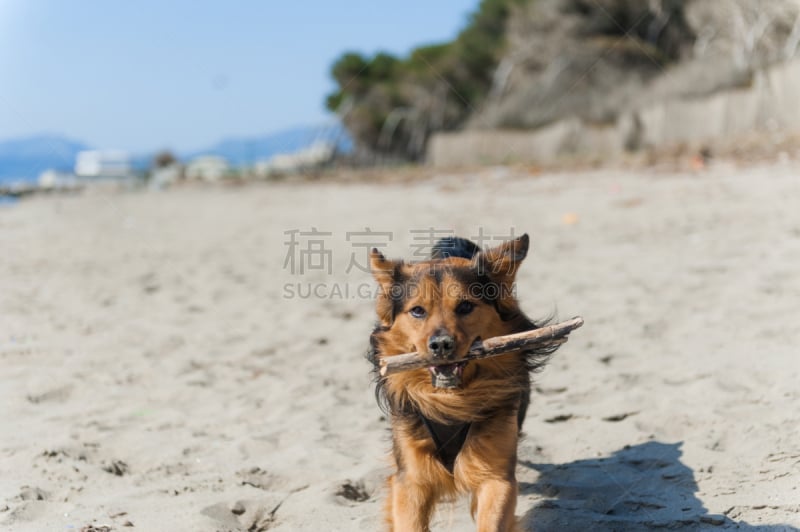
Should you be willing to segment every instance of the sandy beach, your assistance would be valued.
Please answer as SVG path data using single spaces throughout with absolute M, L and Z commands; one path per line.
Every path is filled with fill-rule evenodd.
M 790 164 L 740 168 L 722 163 L 697 173 L 599 171 L 532 175 L 506 168 L 446 173 L 424 181 L 383 183 L 279 183 L 232 187 L 180 187 L 160 192 L 102 192 L 33 198 L 0 207 L 0 420 L 0 529 L 12 531 L 74 530 L 219 531 L 380 530 L 389 445 L 388 424 L 376 404 L 365 351 L 374 319 L 371 276 L 364 270 L 367 246 L 380 243 L 387 256 L 414 259 L 429 232 L 501 238 L 529 232 L 533 247 L 519 274 L 517 291 L 525 311 L 533 317 L 582 315 L 586 321 L 537 379 L 519 450 L 519 514 L 526 530 L 799 530 L 800 516 L 800 167 Z M 466 501 L 441 506 L 433 531 L 473 530 Z

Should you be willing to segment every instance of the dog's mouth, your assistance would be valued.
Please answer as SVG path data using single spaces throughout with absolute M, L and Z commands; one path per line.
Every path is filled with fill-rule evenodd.
M 452 389 L 459 387 L 462 382 L 463 371 L 468 361 L 464 361 L 456 363 L 443 365 L 431 366 L 428 367 L 432 380 L 432 384 L 435 388 Z
M 468 365 L 469 360 L 462 360 L 454 363 L 432 365 L 428 367 L 431 377 L 432 386 L 435 388 L 446 389 L 452 389 L 460 387 L 463 381 L 464 368 Z M 478 335 L 471 344 L 472 348 L 482 340 Z

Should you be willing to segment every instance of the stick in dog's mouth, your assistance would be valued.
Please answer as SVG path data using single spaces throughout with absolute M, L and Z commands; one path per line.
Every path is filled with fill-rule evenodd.
M 435 388 L 452 389 L 459 387 L 462 381 L 463 370 L 468 361 L 464 361 L 456 363 L 443 365 L 429 366 L 428 368 L 431 374 L 432 384 Z
M 513 351 L 517 351 L 535 346 L 550 347 L 554 348 L 566 342 L 571 331 L 582 326 L 584 321 L 580 316 L 567 321 L 522 332 L 491 338 L 482 342 L 476 341 L 459 363 L 499 356 Z M 379 372 L 382 378 L 395 373 L 429 367 L 433 376 L 433 385 L 436 386 L 436 377 L 433 371 L 433 366 L 450 366 L 457 364 L 449 360 L 437 360 L 426 353 L 414 352 L 390 356 L 381 358 Z M 452 380 L 445 377 L 444 381 Z
M 436 388 L 449 389 L 454 389 L 460 387 L 462 383 L 463 372 L 464 368 L 468 363 L 469 359 L 464 359 L 459 361 L 446 364 L 436 364 L 428 366 L 432 381 L 432 386 Z M 476 336 L 471 345 L 472 348 L 476 348 L 481 345 L 481 338 Z

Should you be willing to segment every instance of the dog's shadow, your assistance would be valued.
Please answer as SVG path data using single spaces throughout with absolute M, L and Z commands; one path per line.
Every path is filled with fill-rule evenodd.
M 605 458 L 579 460 L 564 464 L 544 464 L 520 461 L 520 465 L 540 472 L 536 482 L 520 482 L 520 496 L 537 494 L 548 498 L 532 507 L 521 520 L 525 530 L 546 531 L 581 530 L 626 531 L 649 529 L 709 529 L 734 527 L 754 531 L 799 531 L 795 528 L 783 525 L 757 526 L 735 521 L 723 515 L 710 515 L 696 494 L 698 489 L 693 470 L 681 462 L 681 443 L 669 444 L 654 441 L 626 447 Z

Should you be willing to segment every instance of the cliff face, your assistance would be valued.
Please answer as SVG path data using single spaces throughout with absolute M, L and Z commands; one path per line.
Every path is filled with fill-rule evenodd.
M 749 85 L 681 98 L 666 99 L 622 112 L 616 120 L 607 124 L 593 124 L 576 117 L 562 118 L 536 129 L 472 129 L 432 135 L 426 154 L 426 161 L 432 165 L 445 167 L 505 163 L 526 163 L 556 165 L 564 161 L 609 161 L 635 149 L 654 149 L 663 153 L 678 153 L 685 148 L 701 151 L 708 148 L 732 154 L 743 153 L 741 149 L 769 152 L 776 143 L 783 146 L 781 150 L 793 151 L 792 140 L 800 133 L 800 108 L 797 104 L 797 96 L 800 92 L 800 59 L 757 70 Z
M 667 100 L 706 95 L 720 90 L 749 84 L 756 70 L 794 56 L 800 40 L 800 3 L 796 0 L 537 0 L 515 10 L 507 25 L 507 49 L 498 66 L 492 91 L 480 110 L 470 117 L 469 128 L 536 128 L 563 119 L 575 117 L 591 123 L 607 124 L 617 119 L 623 112 Z

